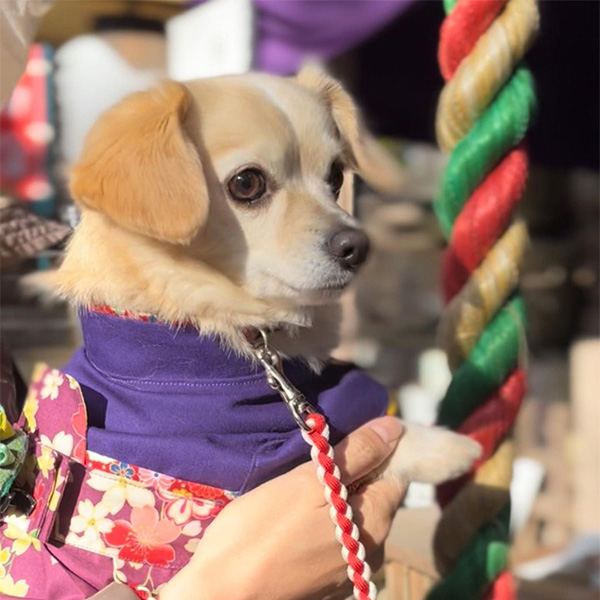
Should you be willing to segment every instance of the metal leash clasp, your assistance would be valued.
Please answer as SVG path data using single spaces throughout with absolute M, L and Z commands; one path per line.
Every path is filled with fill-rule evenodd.
M 305 397 L 292 383 L 286 376 L 283 371 L 281 358 L 277 351 L 269 347 L 267 335 L 264 330 L 258 329 L 259 334 L 252 343 L 253 350 L 262 367 L 264 368 L 267 378 L 268 385 L 274 390 L 278 392 L 290 411 L 296 423 L 305 431 L 312 431 L 306 420 L 309 415 L 315 412 L 311 404 L 307 401 Z

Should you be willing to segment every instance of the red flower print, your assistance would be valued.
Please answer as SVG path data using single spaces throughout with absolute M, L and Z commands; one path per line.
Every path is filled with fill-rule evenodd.
M 231 499 L 224 490 L 202 484 L 191 482 L 182 482 L 179 488 L 183 490 L 189 491 L 194 498 L 205 500 L 222 500 L 226 505 Z
M 81 462 L 85 462 L 86 449 L 85 440 L 87 424 L 87 418 L 85 405 L 81 402 L 77 411 L 71 416 L 71 424 L 74 430 L 76 443 L 74 450 L 74 457 Z
M 71 423 L 74 431 L 82 437 L 84 437 L 86 433 L 87 421 L 85 405 L 81 403 L 77 411 L 72 415 L 71 419 Z
M 160 519 L 157 511 L 153 506 L 133 507 L 131 513 L 131 523 L 124 520 L 117 520 L 112 530 L 104 535 L 107 544 L 121 548 L 118 555 L 121 559 L 139 563 L 145 562 L 153 565 L 164 566 L 173 561 L 175 557 L 174 548 L 168 544 L 174 540 L 180 535 L 180 528 L 170 521 L 165 519 Z
M 44 498 L 43 499 L 45 488 L 45 480 L 40 478 L 36 482 L 35 487 L 33 493 L 33 497 L 36 501 L 33 510 L 29 516 L 32 523 L 36 523 L 39 514 L 41 510 L 45 505 Z
M 149 592 L 142 590 L 138 589 L 136 585 L 134 584 L 128 584 L 128 588 L 129 586 L 141 600 L 150 600 L 151 597 Z

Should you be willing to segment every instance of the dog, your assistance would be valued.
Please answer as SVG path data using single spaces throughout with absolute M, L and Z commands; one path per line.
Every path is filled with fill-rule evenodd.
M 86 138 L 81 158 L 72 170 L 70 189 L 83 214 L 52 283 L 60 295 L 81 308 L 85 345 L 61 371 L 47 373 L 38 393 L 53 387 L 79 391 L 85 404 L 85 434 L 77 428 L 88 454 L 79 460 L 87 470 L 83 483 L 102 496 L 92 517 L 92 502 L 81 496 L 61 522 L 64 548 L 50 552 L 92 591 L 106 585 L 105 563 L 91 569 L 87 552 L 78 568 L 70 552 L 91 551 L 104 559 L 146 564 L 150 571 L 129 570 L 128 580 L 163 581 L 182 563 L 169 538 L 157 551 L 128 547 L 136 521 L 150 525 L 169 518 L 163 529 L 197 532 L 208 523 L 206 503 L 221 504 L 308 459 L 308 449 L 279 395 L 269 388 L 248 335 L 266 331 L 268 344 L 282 356 L 285 373 L 328 420 L 334 444 L 369 419 L 385 414 L 388 394 L 365 374 L 348 365 L 330 364 L 327 359 L 337 344 L 340 315 L 339 299 L 367 258 L 370 243 L 354 218 L 340 206 L 351 198 L 353 171 L 383 192 L 394 192 L 403 179 L 395 163 L 369 134 L 355 104 L 343 87 L 318 67 L 309 64 L 295 77 L 284 78 L 255 73 L 179 83 L 171 81 L 125 98 L 101 117 Z M 467 472 L 480 453 L 479 445 L 467 438 L 441 429 L 406 426 L 403 441 L 383 468 L 367 478 L 386 477 L 437 484 Z M 181 481 L 205 487 L 193 507 L 181 502 L 172 483 L 154 499 L 138 491 L 128 496 L 97 477 L 97 470 L 127 486 L 134 472 L 140 481 Z M 63 598 L 64 588 L 55 588 L 50 597 Z M 63 451 L 46 436 L 46 446 Z

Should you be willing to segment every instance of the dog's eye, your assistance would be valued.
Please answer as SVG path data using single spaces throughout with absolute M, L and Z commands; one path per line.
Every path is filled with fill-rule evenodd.
M 229 181 L 227 185 L 228 190 L 234 200 L 250 203 L 259 199 L 266 192 L 266 182 L 264 174 L 258 169 L 254 168 L 248 168 L 234 175 Z
M 332 165 L 329 173 L 326 179 L 326 181 L 331 190 L 332 193 L 336 199 L 338 198 L 341 188 L 343 184 L 344 178 L 343 166 L 339 162 L 335 161 Z

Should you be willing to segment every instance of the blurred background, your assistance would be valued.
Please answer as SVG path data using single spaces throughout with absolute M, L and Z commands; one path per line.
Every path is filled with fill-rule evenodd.
M 78 322 L 67 305 L 25 295 L 17 283 L 24 274 L 54 267 L 79 214 L 68 194 L 66 179 L 87 131 L 101 112 L 130 92 L 146 88 L 166 77 L 181 80 L 257 69 L 281 75 L 294 74 L 306 58 L 319 58 L 349 88 L 362 107 L 370 125 L 406 169 L 407 184 L 399 197 L 381 197 L 358 181 L 355 211 L 370 234 L 374 250 L 353 294 L 345 300 L 348 312 L 340 354 L 365 368 L 390 389 L 390 397 L 407 419 L 431 424 L 450 377 L 444 354 L 435 349 L 436 328 L 442 308 L 439 275 L 443 242 L 431 207 L 446 160 L 434 143 L 434 122 L 437 100 L 443 84 L 436 60 L 439 29 L 444 16 L 442 1 L 428 0 L 283 0 L 209 0 L 203 3 L 174 0 L 10 0 L 14 19 L 28 12 L 39 24 L 27 32 L 36 42 L 30 46 L 11 39 L 11 19 L 2 22 L 2 69 L 14 69 L 20 52 L 27 52 L 25 71 L 13 92 L 3 89 L 0 122 L 1 334 L 26 384 L 33 364 L 41 360 L 60 367 L 79 344 Z M 529 224 L 532 241 L 521 282 L 529 319 L 529 391 L 515 430 L 517 453 L 512 491 L 514 544 L 512 558 L 522 600 L 599 599 L 600 498 L 599 179 L 599 3 L 591 1 L 541 0 L 541 34 L 527 58 L 537 84 L 540 110 L 528 137 L 532 168 L 526 194 L 519 211 Z M 413 485 L 388 544 L 387 597 L 419 600 L 437 574 L 430 544 L 436 518 L 432 489 Z

